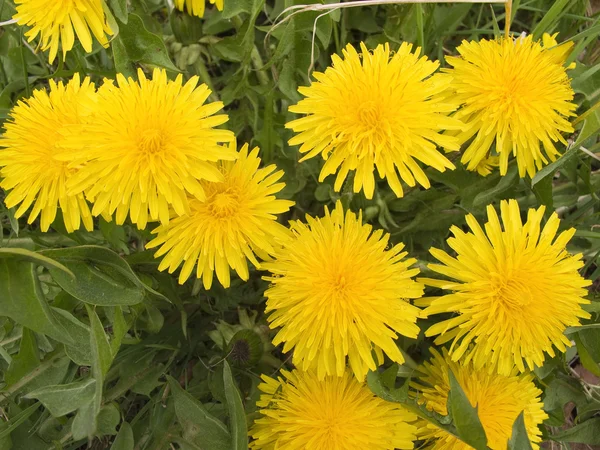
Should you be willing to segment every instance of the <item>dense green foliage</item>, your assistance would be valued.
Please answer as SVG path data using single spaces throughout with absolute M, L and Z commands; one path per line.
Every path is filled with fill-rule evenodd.
M 584 276 L 594 282 L 590 291 L 592 321 L 567 333 L 576 345 L 536 370 L 537 382 L 544 391 L 544 406 L 549 415 L 544 438 L 562 443 L 566 449 L 574 442 L 600 446 L 600 214 L 599 109 L 584 115 L 565 155 L 530 179 L 519 179 L 514 168 L 503 178 L 496 172 L 485 178 L 461 168 L 443 173 L 426 170 L 433 186 L 428 190 L 413 187 L 400 200 L 380 181 L 372 201 L 347 189 L 335 194 L 331 177 L 318 185 L 319 157 L 300 164 L 297 148 L 289 146 L 285 122 L 294 117 L 286 108 L 300 99 L 296 87 L 308 84 L 311 67 L 322 71 L 345 44 L 363 41 L 370 47 L 389 41 L 394 48 L 404 41 L 415 42 L 430 57 L 442 61 L 445 54 L 453 54 L 461 40 L 500 35 L 505 19 L 504 5 L 466 4 L 373 5 L 335 10 L 326 15 L 316 11 L 301 12 L 281 24 L 280 12 L 301 1 L 226 0 L 223 12 L 209 8 L 202 20 L 169 9 L 165 0 L 107 0 L 117 34 L 108 50 L 95 43 L 94 52 L 87 55 L 77 43 L 64 61 L 49 65 L 45 55 L 23 41 L 23 29 L 14 24 L 0 28 L 0 120 L 5 120 L 17 100 L 46 85 L 49 78 L 68 78 L 78 72 L 98 82 L 119 72 L 134 76 L 136 68 L 165 67 L 171 75 L 197 76 L 213 90 L 212 99 L 222 99 L 238 141 L 260 146 L 264 164 L 274 163 L 286 172 L 283 196 L 297 203 L 284 220 L 303 218 L 306 212 L 318 216 L 338 199 L 354 210 L 363 209 L 367 221 L 391 233 L 392 242 L 404 242 L 426 276 L 431 245 L 448 250 L 446 242 L 450 225 L 463 225 L 466 212 L 483 219 L 485 205 L 516 197 L 522 210 L 543 204 L 559 213 L 563 228 L 578 228 L 568 250 L 585 255 Z M 0 450 L 76 449 L 87 446 L 117 450 L 238 449 L 247 447 L 247 430 L 256 416 L 257 384 L 261 373 L 273 374 L 289 365 L 288 356 L 272 346 L 263 311 L 265 283 L 255 270 L 247 284 L 234 277 L 230 290 L 216 285 L 206 292 L 199 281 L 178 285 L 175 276 L 157 272 L 158 262 L 145 247 L 151 233 L 97 219 L 96 231 L 66 233 L 59 217 L 49 233 L 41 233 L 36 222 L 30 225 L 0 205 Z M 570 73 L 581 115 L 600 100 L 600 4 L 586 0 L 514 0 L 512 31 L 540 35 L 559 31 L 558 41 L 572 39 L 576 45 L 570 59 L 578 64 Z M 427 354 L 431 341 L 422 335 L 417 340 L 399 339 L 408 363 L 369 376 L 370 388 L 388 400 L 409 402 L 405 389 L 398 388 Z M 464 412 L 460 422 L 443 416 L 430 418 L 456 431 L 465 426 L 474 443 L 478 420 L 459 392 L 453 392 L 451 410 Z M 14 12 L 13 0 L 0 0 L 0 21 L 9 20 Z M 243 340 L 260 340 L 249 359 L 235 345 Z M 513 449 L 523 450 L 522 424 L 515 423 Z M 432 322 L 425 320 L 419 323 L 423 330 Z

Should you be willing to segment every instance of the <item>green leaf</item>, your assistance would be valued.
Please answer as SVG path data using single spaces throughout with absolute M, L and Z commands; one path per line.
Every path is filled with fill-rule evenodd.
M 201 403 L 182 388 L 176 380 L 169 376 L 167 377 L 174 398 L 175 410 L 177 417 L 184 430 L 184 439 L 191 441 L 193 443 L 202 444 L 202 448 L 209 450 L 231 450 L 232 446 L 232 438 L 226 426 L 218 419 L 211 415 Z
M 24 327 L 22 331 L 22 335 L 19 352 L 16 356 L 14 356 L 4 376 L 4 382 L 6 383 L 6 387 L 9 387 L 20 381 L 24 376 L 40 365 L 40 362 L 38 349 L 34 334 L 32 331 Z
M 117 435 L 112 445 L 110 450 L 134 450 L 134 444 L 135 444 L 133 432 L 131 427 L 129 423 L 123 422 Z
M 124 24 L 127 24 L 128 20 L 127 0 L 109 0 L 109 5 L 114 15 L 118 20 Z
M 567 162 L 572 158 L 576 156 L 577 152 L 577 148 L 572 147 L 565 152 L 562 156 L 552 163 L 544 167 L 539 171 L 535 175 L 532 180 L 531 186 L 533 187 L 543 179 L 547 177 L 552 178 L 554 174 L 558 170 Z
M 533 30 L 531 34 L 533 35 L 535 40 L 540 39 L 545 32 L 552 32 L 554 25 L 564 13 L 568 10 L 570 6 L 571 0 L 555 0 L 553 4 L 550 8 L 538 23 Z
M 41 265 L 49 269 L 54 269 L 61 270 L 72 277 L 76 277 L 67 267 L 52 259 L 40 254 L 23 248 L 8 247 L 6 248 L 0 248 L 0 258 L 14 258 L 18 260 L 30 262 Z
M 110 403 L 110 404 L 103 406 L 99 413 L 97 417 L 97 426 L 96 435 L 100 437 L 108 435 L 116 435 L 117 433 L 116 428 L 120 422 L 121 416 L 120 411 L 114 403 Z
M 254 0 L 232 0 L 224 2 L 222 14 L 223 19 L 229 19 L 242 13 L 251 13 L 253 8 Z
M 515 165 L 508 168 L 506 175 L 501 177 L 500 182 L 492 188 L 476 195 L 473 201 L 473 206 L 477 208 L 490 204 L 493 200 L 498 198 L 502 194 L 509 190 L 518 179 L 518 173 L 517 166 Z
M 83 406 L 75 420 L 81 415 L 81 421 L 88 420 L 93 423 L 86 425 L 81 423 L 78 432 L 85 432 L 87 437 L 91 438 L 97 431 L 98 422 L 97 419 L 101 409 L 104 379 L 110 367 L 113 357 L 110 345 L 102 324 L 95 310 L 87 304 L 86 307 L 90 321 L 91 334 L 90 335 L 90 342 L 92 357 L 92 372 L 93 376 L 96 381 L 94 396 L 92 401 L 89 405 Z
M 112 47 L 116 70 L 126 76 L 135 76 L 134 63 L 152 64 L 172 71 L 179 72 L 177 68 L 171 61 L 168 55 L 168 52 L 161 37 L 154 34 L 147 30 L 141 18 L 135 14 L 130 14 L 127 24 L 123 23 L 119 23 L 119 35 L 112 41 Z
M 448 398 L 448 410 L 458 433 L 460 439 L 477 450 L 487 450 L 487 438 L 483 427 L 479 419 L 477 412 L 477 408 L 472 406 L 470 402 L 450 368 L 448 372 L 450 384 L 450 390 Z
M 596 110 L 589 114 L 584 120 L 583 125 L 580 131 L 576 141 L 573 145 L 574 148 L 578 148 L 600 130 L 600 111 Z
M 458 437 L 457 431 L 450 423 L 451 421 L 449 417 L 440 415 L 434 412 L 427 410 L 426 406 L 418 403 L 416 399 L 409 396 L 410 379 L 406 379 L 402 387 L 397 389 L 388 389 L 384 380 L 385 375 L 379 372 L 371 371 L 367 375 L 367 385 L 373 393 L 384 400 L 402 404 L 405 409 L 415 414 L 422 419 L 453 436 Z
M 31 399 L 38 399 L 50 412 L 55 417 L 63 416 L 80 408 L 91 401 L 92 401 L 95 391 L 96 380 L 89 378 L 88 379 L 68 384 L 48 386 L 28 393 L 25 397 Z
M 99 380 L 103 380 L 109 369 L 112 362 L 113 357 L 110 345 L 102 324 L 96 312 L 93 308 L 86 306 L 90 320 L 91 330 L 91 343 L 94 377 Z
M 37 411 L 41 405 L 41 403 L 35 402 L 34 404 L 25 409 L 21 411 L 11 418 L 8 422 L 3 422 L 6 424 L 6 428 L 0 429 L 0 439 L 3 439 L 10 435 L 12 431 L 18 427 Z
M 7 211 L 8 216 L 12 231 L 14 232 L 17 237 L 19 233 L 19 224 L 18 220 L 15 216 L 15 208 L 13 207 L 14 208 L 9 208 Z
M 42 254 L 51 256 L 65 265 L 75 274 L 75 279 L 58 270 L 50 268 L 49 271 L 55 281 L 67 292 L 77 299 L 89 304 L 105 306 L 126 305 L 134 305 L 142 302 L 145 295 L 142 284 L 133 273 L 125 261 L 113 252 L 102 247 L 84 246 L 62 249 L 45 250 Z
M 95 405 L 96 401 L 92 400 L 80 408 L 73 421 L 71 427 L 73 438 L 75 440 L 91 439 L 97 431 L 97 414 L 95 410 L 96 406 Z
M 225 393 L 229 415 L 232 441 L 233 445 L 232 450 L 248 450 L 248 432 L 245 412 L 241 397 L 233 378 L 230 366 L 227 361 L 224 361 L 224 369 L 223 374 Z
M 533 188 L 534 193 L 539 202 L 547 207 L 547 211 L 553 211 L 553 177 L 549 176 L 539 181 Z
M 98 269 L 92 273 L 91 278 L 93 280 L 99 279 L 100 283 L 108 277 L 112 279 L 112 284 L 116 283 L 126 286 L 133 291 L 133 286 L 142 289 L 155 296 L 165 301 L 170 301 L 163 295 L 142 282 L 126 261 L 116 253 L 109 249 L 104 247 L 88 245 L 61 249 L 53 249 L 40 251 L 39 253 L 50 257 L 62 263 L 72 269 L 81 266 L 83 262 L 91 268 L 81 271 L 87 276 L 94 269 Z M 127 297 L 128 304 L 138 298 L 139 294 L 128 293 L 127 296 L 133 296 L 133 298 Z M 119 304 L 118 302 L 103 300 L 109 304 L 102 304 L 102 306 L 113 306 Z M 96 295 L 97 298 L 102 298 L 107 296 Z
M 375 395 L 389 402 L 402 403 L 406 402 L 409 399 L 408 394 L 409 384 L 407 380 L 401 388 L 391 389 L 385 385 L 390 383 L 385 380 L 386 375 L 375 371 L 369 371 L 367 375 L 367 385 Z
M 91 366 L 92 360 L 90 342 L 90 330 L 89 326 L 76 319 L 73 315 L 63 309 L 51 308 L 54 314 L 55 319 L 67 332 L 76 344 L 72 345 L 65 343 L 65 350 L 70 359 L 78 365 L 83 366 Z
M 524 414 L 525 413 L 521 412 L 515 421 L 513 425 L 512 431 L 512 435 L 509 441 L 508 450 L 533 450 L 531 444 L 529 437 L 528 437 L 525 425 Z
M 47 335 L 60 342 L 73 344 L 74 342 L 68 333 L 56 320 L 44 297 L 32 263 L 7 259 L 0 259 L 0 316 L 6 316 L 18 323 L 36 332 Z M 64 272 L 58 271 L 67 277 Z
M 124 318 L 123 312 L 121 307 L 117 306 L 115 309 L 113 321 L 113 338 L 110 344 L 112 354 L 116 355 L 120 347 L 123 338 L 127 332 L 129 328 Z
M 600 417 L 596 417 L 586 421 L 558 434 L 549 437 L 553 440 L 559 442 L 578 443 L 590 445 L 600 445 Z

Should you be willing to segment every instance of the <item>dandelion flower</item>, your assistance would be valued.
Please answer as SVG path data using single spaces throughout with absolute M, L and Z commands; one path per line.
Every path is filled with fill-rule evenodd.
M 501 175 L 507 174 L 508 161 L 512 154 L 516 159 L 519 173 L 522 178 L 527 174 L 531 177 L 549 161 L 554 161 L 559 154 L 555 142 L 567 143 L 561 133 L 572 133 L 574 129 L 567 118 L 574 115 L 576 106 L 572 101 L 574 96 L 564 64 L 571 43 L 549 49 L 528 36 L 515 39 L 507 38 L 474 42 L 465 41 L 458 47 L 459 57 L 447 57 L 446 61 L 454 68 L 446 70 L 452 76 L 456 99 L 462 106 L 455 116 L 467 125 L 457 136 L 461 144 L 474 137 L 473 141 L 464 152 L 461 161 L 466 164 L 468 170 L 474 170 L 489 156 L 493 144 L 498 155 Z M 557 43 L 552 36 L 545 36 L 545 45 L 551 45 Z
M 84 104 L 95 96 L 95 85 L 87 78 L 81 83 L 79 74 L 75 74 L 67 85 L 50 80 L 50 91 L 35 90 L 31 98 L 18 102 L 5 125 L 6 130 L 0 142 L 0 167 L 1 187 L 10 191 L 4 200 L 8 209 L 19 205 L 15 217 L 20 217 L 33 205 L 27 223 L 32 223 L 41 213 L 41 229 L 46 232 L 57 215 L 57 207 L 60 206 L 65 227 L 69 233 L 80 228 L 81 220 L 88 231 L 93 230 L 93 220 L 88 206 L 82 193 L 71 195 L 67 192 L 66 183 L 77 171 L 68 167 L 70 151 L 62 145 L 64 139 L 61 133 L 67 125 L 81 124 L 90 115 Z
M 175 0 L 175 6 L 179 11 L 184 11 L 184 7 L 187 11 L 187 13 L 199 17 L 203 17 L 205 9 L 205 0 Z M 224 0 L 210 0 L 210 3 L 215 5 L 219 11 L 223 11 Z
M 233 141 L 233 133 L 227 130 L 213 128 L 227 121 L 227 114 L 213 115 L 223 107 L 222 102 L 204 103 L 211 92 L 205 84 L 197 86 L 198 77 L 193 77 L 183 85 L 181 74 L 173 81 L 167 80 L 166 71 L 155 69 L 152 80 L 147 79 L 142 71 L 138 72 L 139 82 L 117 75 L 118 87 L 107 81 L 98 91 L 94 120 L 81 131 L 73 133 L 73 143 L 81 158 L 89 162 L 69 184 L 73 192 L 85 191 L 88 198 L 94 201 L 93 216 L 105 212 L 111 215 L 116 211 L 116 222 L 121 225 L 129 212 L 130 220 L 143 230 L 149 220 L 168 224 L 171 206 L 177 215 L 189 214 L 188 194 L 201 201 L 206 198 L 201 180 L 223 182 L 223 175 L 216 165 L 215 161 L 236 159 L 235 149 L 219 144 Z
M 25 35 L 30 42 L 40 35 L 42 51 L 49 50 L 49 63 L 53 62 L 57 55 L 60 43 L 62 43 L 63 58 L 73 47 L 76 35 L 86 52 L 92 52 L 92 33 L 101 46 L 108 47 L 108 35 L 114 34 L 107 22 L 103 9 L 103 0 L 15 0 L 17 13 L 13 16 L 18 24 L 32 27 Z
M 320 173 L 319 182 L 337 171 L 334 189 L 339 191 L 349 172 L 356 171 L 353 184 L 354 193 L 363 190 L 366 198 L 373 198 L 375 184 L 374 173 L 375 167 L 380 177 L 385 178 L 396 195 L 401 198 L 403 191 L 399 177 L 410 186 L 415 186 L 415 181 L 427 189 L 431 184 L 417 161 L 441 171 L 455 166 L 435 146 L 439 146 L 449 150 L 459 150 L 456 138 L 442 134 L 441 130 L 458 130 L 462 128 L 461 121 L 447 116 L 458 106 L 445 95 L 452 78 L 445 74 L 435 73 L 440 64 L 418 56 L 420 49 L 412 53 L 412 45 L 403 43 L 393 57 L 388 44 L 380 45 L 371 53 L 361 42 L 361 55 L 349 44 L 343 52 L 343 59 L 336 55 L 332 55 L 333 65 L 322 72 L 313 73 L 316 80 L 310 87 L 302 87 L 298 90 L 305 98 L 288 110 L 306 116 L 288 123 L 286 127 L 297 133 L 289 142 L 291 146 L 301 144 L 300 152 L 305 154 L 303 161 L 321 154 L 326 162 Z
M 590 318 L 580 305 L 590 303 L 583 298 L 587 292 L 585 288 L 591 283 L 580 276 L 578 270 L 584 265 L 580 255 L 569 255 L 565 246 L 575 232 L 575 228 L 558 233 L 559 218 L 554 212 L 542 229 L 541 224 L 545 208 L 529 209 L 526 224 L 522 223 L 517 200 L 501 201 L 500 209 L 503 228 L 493 205 L 487 208 L 488 222 L 482 228 L 471 214 L 465 218 L 471 231 L 466 233 L 457 227 L 450 228 L 454 236 L 446 242 L 457 253 L 455 258 L 441 250 L 433 248 L 429 252 L 443 264 L 430 264 L 428 268 L 452 280 L 421 279 L 425 284 L 450 291 L 447 295 L 427 300 L 430 304 L 425 310 L 425 314 L 451 313 L 455 315 L 430 327 L 426 332 L 427 336 L 441 335 L 435 340 L 437 344 L 453 341 L 450 353 L 454 362 L 460 359 L 473 360 L 475 369 L 480 369 L 489 361 L 501 375 L 509 375 L 515 366 L 521 372 L 544 364 L 544 352 L 554 357 L 554 346 L 563 353 L 570 342 L 563 333 L 567 327 L 580 325 L 579 318 Z
M 463 365 L 452 361 L 444 348 L 442 355 L 432 348 L 433 357 L 429 362 L 425 362 L 418 370 L 423 374 L 414 384 L 419 390 L 419 398 L 428 409 L 447 416 L 447 402 L 450 389 L 448 370 L 452 371 L 473 407 L 477 407 L 480 420 L 487 436 L 488 446 L 491 450 L 506 450 L 508 442 L 512 434 L 512 427 L 518 416 L 523 412 L 527 434 L 534 449 L 539 449 L 541 434 L 539 427 L 548 416 L 544 411 L 540 397 L 543 392 L 535 386 L 531 373 L 519 375 L 515 373 L 506 376 L 494 374 L 490 375 L 487 370 L 477 370 L 470 364 Z M 455 437 L 427 422 L 419 421 L 420 429 L 419 438 L 427 441 L 423 450 L 469 450 L 473 448 Z
M 321 380 L 327 375 L 344 375 L 347 357 L 355 376 L 362 381 L 369 369 L 374 371 L 377 367 L 372 350 L 379 364 L 383 362 L 382 350 L 394 361 L 402 363 L 404 359 L 394 340 L 399 334 L 416 339 L 419 331 L 416 321 L 421 311 L 406 300 L 421 297 L 424 287 L 412 279 L 420 270 L 410 267 L 416 259 L 404 259 L 403 244 L 398 244 L 388 249 L 389 235 L 380 230 L 373 232 L 371 225 L 362 225 L 362 212 L 357 215 L 349 211 L 345 214 L 339 201 L 331 214 L 326 207 L 324 219 L 306 216 L 307 224 L 297 221 L 291 222 L 290 227 L 294 236 L 277 250 L 274 261 L 262 264 L 273 275 L 265 278 L 272 284 L 266 292 L 266 311 L 271 313 L 268 319 L 272 328 L 282 327 L 272 342 L 276 345 L 284 342 L 283 352 L 287 352 L 294 348 L 293 363 L 304 371 L 314 369 Z
M 255 422 L 249 433 L 254 439 L 249 448 L 269 450 L 279 449 L 294 450 L 341 450 L 360 449 L 379 450 L 412 449 L 417 428 L 409 422 L 416 421 L 416 416 L 405 410 L 398 404 L 387 402 L 377 397 L 363 384 L 359 382 L 348 372 L 344 372 L 341 377 L 330 376 L 320 380 L 314 372 L 291 371 L 282 371 L 283 376 L 276 380 L 264 375 L 259 388 L 263 393 L 257 403 L 261 416 Z
M 288 230 L 276 221 L 278 214 L 288 211 L 294 202 L 274 198 L 286 186 L 278 182 L 285 173 L 276 170 L 275 164 L 259 169 L 258 147 L 249 152 L 247 143 L 242 148 L 236 161 L 223 162 L 219 168 L 223 175 L 223 182 L 201 182 L 206 196 L 206 201 L 190 200 L 190 214 L 171 219 L 167 225 L 161 225 L 152 232 L 158 236 L 147 245 L 148 249 L 160 246 L 155 257 L 165 255 L 158 270 L 169 269 L 170 274 L 183 263 L 179 278 L 180 284 L 187 280 L 196 266 L 196 276 L 203 279 L 205 289 L 211 288 L 214 270 L 221 284 L 225 287 L 230 286 L 230 266 L 244 281 L 249 279 L 247 258 L 257 267 L 261 267 L 254 255 L 272 255 L 277 241 L 288 237 Z

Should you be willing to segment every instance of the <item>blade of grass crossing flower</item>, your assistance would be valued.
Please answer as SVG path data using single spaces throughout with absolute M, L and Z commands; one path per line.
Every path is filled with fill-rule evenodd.
M 448 410 L 450 413 L 454 424 L 458 432 L 458 437 L 464 442 L 470 445 L 477 450 L 487 450 L 487 439 L 485 431 L 477 413 L 477 407 L 473 407 L 451 369 L 448 372 L 450 384 L 450 391 L 448 399 Z
M 524 413 L 522 411 L 515 421 L 512 431 L 512 435 L 508 446 L 508 450 L 533 450 L 531 443 L 527 434 L 524 417 Z

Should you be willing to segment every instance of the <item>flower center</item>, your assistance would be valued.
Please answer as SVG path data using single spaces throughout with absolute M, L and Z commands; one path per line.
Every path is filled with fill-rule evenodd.
M 151 128 L 144 131 L 141 136 L 138 143 L 138 147 L 141 152 L 148 154 L 153 154 L 160 153 L 164 149 L 166 140 L 164 134 L 161 130 L 155 128 Z
M 495 296 L 502 304 L 511 308 L 521 308 L 530 304 L 533 300 L 533 294 L 531 289 L 527 282 L 523 277 L 513 278 L 509 278 L 492 273 Z
M 360 123 L 369 128 L 378 128 L 381 121 L 381 107 L 374 101 L 368 101 L 359 105 L 358 110 L 358 119 Z
M 240 206 L 239 194 L 235 188 L 227 188 L 226 190 L 215 193 L 212 197 L 208 199 L 208 209 L 213 216 L 219 218 L 229 217 L 233 215 L 238 211 Z

